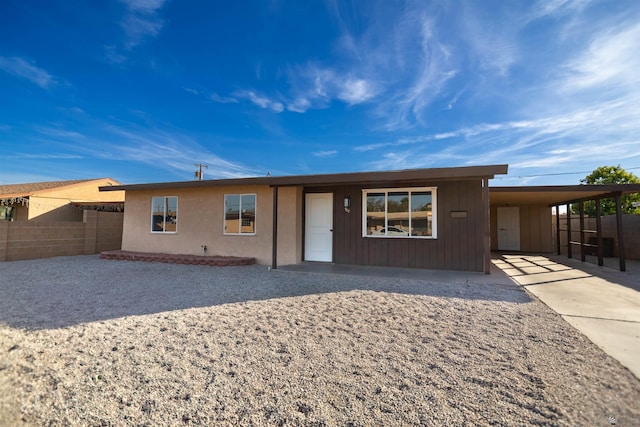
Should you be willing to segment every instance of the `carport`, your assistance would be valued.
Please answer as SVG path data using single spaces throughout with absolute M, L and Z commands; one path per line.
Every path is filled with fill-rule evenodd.
M 640 184 L 609 184 L 604 185 L 533 186 L 507 187 L 490 187 L 490 202 L 493 212 L 500 207 L 527 207 L 527 212 L 532 214 L 518 220 L 526 223 L 519 228 L 524 228 L 534 222 L 543 224 L 539 229 L 538 233 L 542 235 L 544 243 L 545 236 L 550 230 L 545 221 L 545 215 L 550 215 L 548 208 L 554 208 L 557 220 L 555 224 L 555 252 L 561 256 L 561 237 L 564 232 L 567 237 L 567 256 L 572 259 L 575 249 L 579 252 L 581 261 L 586 261 L 587 251 L 597 254 L 598 265 L 602 266 L 604 262 L 601 205 L 601 200 L 607 198 L 615 199 L 616 213 L 616 236 L 618 244 L 619 271 L 626 271 L 625 240 L 622 217 L 621 198 L 623 194 L 640 193 Z M 596 230 L 588 229 L 585 225 L 584 203 L 588 201 L 595 201 L 596 211 Z M 579 225 L 577 229 L 572 229 L 571 220 L 572 216 L 571 209 L 571 204 L 579 204 Z M 539 250 L 534 244 L 524 248 L 525 251 L 532 251 L 549 252 L 548 247 L 543 244 Z M 491 224 L 495 229 L 492 233 L 492 237 L 499 236 L 503 229 L 494 219 Z M 560 220 L 560 206 L 566 206 L 566 216 L 564 221 Z M 531 207 L 544 208 L 532 211 Z M 493 245 L 491 249 L 501 249 Z M 530 234 L 536 234 L 536 230 Z

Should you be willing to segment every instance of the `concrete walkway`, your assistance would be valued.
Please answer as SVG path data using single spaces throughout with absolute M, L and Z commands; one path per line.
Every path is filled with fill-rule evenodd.
M 593 342 L 631 371 L 636 377 L 640 378 L 640 297 L 640 263 L 636 261 L 627 261 L 627 272 L 622 272 L 606 267 L 602 267 L 589 263 L 558 256 L 515 254 L 501 254 L 494 257 L 493 264 L 552 309 L 557 312 L 569 323 L 584 334 Z

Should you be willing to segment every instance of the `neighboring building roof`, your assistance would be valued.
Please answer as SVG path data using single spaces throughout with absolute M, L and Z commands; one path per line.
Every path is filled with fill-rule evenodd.
M 303 185 L 312 186 L 325 186 L 351 184 L 383 185 L 388 183 L 397 182 L 409 183 L 416 182 L 423 182 L 427 180 L 459 180 L 492 178 L 498 174 L 507 174 L 508 165 L 497 165 L 461 167 L 398 170 L 392 171 L 343 173 L 337 174 L 301 175 L 293 176 L 275 176 L 194 181 L 122 185 L 100 188 L 101 191 L 113 191 L 124 190 L 128 191 L 185 188 L 195 188 L 217 186 L 246 185 L 293 186 Z
M 110 178 L 97 178 L 93 179 L 73 180 L 44 182 L 28 183 L 18 184 L 0 185 L 0 198 L 25 197 L 35 195 L 41 192 L 52 190 L 94 181 L 101 181 L 107 179 L 111 180 Z M 117 182 L 118 181 L 113 180 L 111 181 Z
M 546 205 L 550 206 L 575 202 L 581 200 L 601 198 L 614 195 L 618 193 L 624 194 L 629 193 L 640 193 L 640 184 L 603 184 L 585 185 L 576 185 L 540 186 L 500 187 L 490 187 L 490 200 L 492 204 L 533 205 Z

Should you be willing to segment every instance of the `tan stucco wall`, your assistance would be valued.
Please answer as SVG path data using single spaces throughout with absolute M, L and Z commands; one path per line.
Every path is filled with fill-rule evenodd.
M 259 264 L 270 265 L 272 256 L 273 204 L 273 189 L 268 186 L 232 186 L 189 189 L 136 191 L 127 191 L 126 196 L 122 249 L 130 251 L 202 255 L 202 244 L 207 246 L 206 255 L 217 255 L 254 257 Z M 302 230 L 298 214 L 291 213 L 292 207 L 301 212 L 301 202 L 295 200 L 302 191 L 280 188 L 279 197 L 278 236 L 278 264 L 294 262 L 301 250 L 295 246 L 300 245 L 301 239 L 297 239 L 298 230 Z M 223 235 L 224 194 L 256 194 L 256 235 Z M 154 233 L 150 232 L 151 210 L 151 199 L 156 196 L 178 196 L 178 224 L 176 233 Z
M 99 192 L 99 186 L 120 185 L 117 181 L 107 178 L 88 181 L 55 189 L 38 192 L 38 196 L 44 196 L 54 198 L 56 197 L 76 201 L 98 201 L 105 202 L 116 201 L 124 201 L 124 191 L 109 191 Z
M 302 187 L 283 187 L 278 189 L 278 242 L 277 261 L 278 265 L 296 264 L 301 262 L 302 258 L 302 241 L 303 223 L 302 210 L 303 202 Z
M 99 192 L 99 186 L 120 185 L 117 181 L 108 178 L 104 178 L 75 184 L 55 189 L 39 191 L 29 197 L 28 220 L 65 221 L 82 221 L 83 215 L 81 210 L 77 209 L 70 205 L 71 201 L 104 202 L 114 202 L 123 201 L 125 196 L 123 191 L 115 191 Z
M 55 196 L 45 195 L 47 196 L 30 196 L 29 201 L 28 220 L 51 221 L 82 221 L 82 211 L 73 207 L 68 199 Z

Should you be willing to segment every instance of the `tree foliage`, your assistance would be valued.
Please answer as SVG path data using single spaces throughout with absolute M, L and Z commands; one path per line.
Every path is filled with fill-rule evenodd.
M 627 184 L 631 184 L 640 183 L 640 179 L 632 173 L 626 171 L 619 166 L 603 166 L 599 167 L 580 181 L 581 184 L 586 185 Z M 621 196 L 621 201 L 622 213 L 640 213 L 640 208 L 633 208 L 633 202 L 640 202 L 640 194 L 636 193 Z M 609 198 L 601 199 L 601 215 L 615 215 L 616 211 L 615 204 L 615 199 Z M 584 203 L 584 209 L 585 215 L 594 217 L 596 213 L 596 206 L 595 201 L 588 201 Z M 571 209 L 573 213 L 579 213 L 579 204 L 573 204 Z

